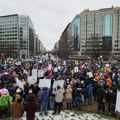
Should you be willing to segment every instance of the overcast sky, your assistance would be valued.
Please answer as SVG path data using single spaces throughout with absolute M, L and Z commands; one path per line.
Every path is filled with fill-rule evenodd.
M 72 21 L 75 16 L 75 15 L 80 13 L 85 9 L 95 10 L 96 9 L 105 8 L 113 6 L 116 7 L 116 6 L 120 7 L 120 0 L 0 0 L 0 16 L 4 15 L 15 14 L 22 14 L 29 15 L 33 23 L 36 30 L 36 32 L 39 36 L 39 38 L 42 42 L 44 46 L 45 46 L 47 50 L 51 50 L 54 46 L 54 45 L 59 39 L 66 26 L 68 25 L 68 23 Z

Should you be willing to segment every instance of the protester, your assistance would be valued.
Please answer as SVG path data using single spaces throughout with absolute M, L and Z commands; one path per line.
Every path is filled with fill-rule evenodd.
M 0 106 L 3 117 L 7 117 L 8 115 L 8 111 L 9 107 L 12 102 L 12 99 L 10 95 L 9 94 L 8 90 L 4 88 L 1 93 L 0 102 Z
M 46 87 L 44 87 L 41 89 L 40 98 L 40 115 L 43 115 L 43 111 L 45 115 L 46 114 L 48 106 L 49 95 L 50 89 Z
M 22 120 L 22 118 L 24 111 L 23 103 L 21 103 L 21 99 L 20 96 L 16 96 L 15 102 L 13 102 L 11 106 L 11 110 L 12 120 Z
M 35 118 L 35 113 L 37 110 L 37 105 L 35 101 L 34 97 L 30 96 L 28 101 L 29 102 L 25 103 L 24 107 L 24 111 L 26 111 L 26 119 L 29 120 L 34 120 Z
M 68 85 L 66 90 L 65 93 L 65 98 L 67 105 L 67 109 L 71 109 L 72 107 L 72 89 L 70 85 Z
M 65 90 L 63 89 L 59 86 L 58 85 L 56 90 L 56 88 L 52 90 L 54 91 L 52 92 L 55 96 L 55 102 L 54 107 L 54 111 L 53 115 L 57 114 L 61 114 L 60 113 L 62 109 L 62 105 L 64 96 Z
M 30 88 L 28 91 L 28 93 L 25 98 L 25 102 L 29 101 L 30 97 L 33 97 L 36 102 L 37 99 L 35 94 L 34 94 L 32 89 Z

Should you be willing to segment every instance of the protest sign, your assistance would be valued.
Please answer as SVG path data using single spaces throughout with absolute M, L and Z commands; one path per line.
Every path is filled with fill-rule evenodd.
M 44 71 L 42 70 L 38 70 L 38 77 L 43 77 L 44 75 Z
M 48 70 L 51 70 L 52 68 L 52 64 L 49 64 L 48 66 Z
M 54 72 L 58 72 L 58 68 L 56 66 L 54 69 Z
M 37 76 L 37 69 L 32 69 L 32 76 Z
M 93 76 L 92 72 L 87 72 L 87 76 L 88 74 L 89 78 L 92 77 L 93 77 Z
M 77 65 L 75 68 L 74 66 L 74 72 L 77 73 L 79 69 L 78 69 Z
M 120 91 L 118 90 L 117 89 L 117 94 L 116 105 L 115 110 L 116 112 L 120 112 Z
M 78 60 L 75 60 L 75 65 L 78 65 Z
M 28 80 L 29 85 L 34 84 L 37 82 L 37 76 L 28 76 L 27 80 Z
M 64 82 L 66 81 L 62 80 L 55 80 L 53 84 L 53 88 L 57 88 L 55 87 L 60 86 L 62 89 L 64 85 Z
M 16 77 L 16 82 L 17 86 L 18 86 L 23 89 L 21 90 L 24 90 L 24 83 L 17 78 Z
M 39 87 L 41 88 L 42 87 L 46 87 L 50 88 L 51 86 L 51 79 L 40 79 L 39 82 Z
M 63 61 L 63 65 L 66 66 L 66 61 Z

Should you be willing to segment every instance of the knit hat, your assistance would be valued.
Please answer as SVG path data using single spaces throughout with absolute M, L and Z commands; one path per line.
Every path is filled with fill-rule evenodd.
M 2 91 L 2 95 L 8 94 L 9 93 L 7 89 L 3 89 Z

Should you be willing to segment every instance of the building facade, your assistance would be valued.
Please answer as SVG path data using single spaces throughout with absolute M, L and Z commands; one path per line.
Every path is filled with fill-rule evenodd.
M 97 57 L 102 56 L 107 58 L 110 56 L 112 56 L 112 58 L 119 57 L 120 57 L 120 7 L 113 7 L 113 6 L 110 8 L 105 8 L 97 10 L 91 10 L 87 9 L 76 15 L 69 25 L 64 31 L 64 32 L 67 31 L 67 38 L 64 37 L 66 42 L 70 41 L 73 42 L 72 48 L 70 48 L 74 50 L 74 53 L 75 57 L 76 55 L 81 56 L 99 58 Z M 63 36 L 63 32 L 60 38 L 60 41 Z M 62 40 L 64 40 L 63 38 Z
M 6 57 L 21 58 L 28 58 L 34 55 L 34 50 L 35 34 L 35 30 L 32 22 L 29 16 L 15 14 L 13 15 L 0 16 L 0 53 L 5 55 Z

